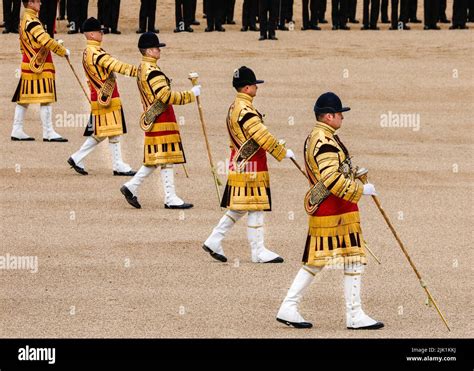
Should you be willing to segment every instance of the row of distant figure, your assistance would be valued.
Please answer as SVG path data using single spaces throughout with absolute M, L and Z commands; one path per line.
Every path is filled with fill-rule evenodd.
M 241 31 L 260 31 L 260 40 L 276 39 L 276 30 L 286 31 L 296 29 L 293 16 L 294 0 L 244 0 L 242 6 Z M 378 30 L 377 22 L 390 24 L 389 30 L 410 30 L 408 23 L 423 23 L 417 16 L 418 0 L 363 0 L 362 30 Z M 68 34 L 81 33 L 82 24 L 88 17 L 89 0 L 41 0 L 40 18 L 49 34 L 53 37 L 56 30 L 56 21 L 68 19 Z M 467 29 L 466 22 L 474 22 L 474 0 L 452 0 L 452 21 L 448 20 L 446 14 L 447 0 L 423 0 L 424 30 L 440 30 L 438 23 L 452 23 L 449 29 Z M 224 24 L 234 25 L 235 0 L 202 0 L 203 16 L 206 20 L 205 32 L 225 32 Z M 356 16 L 357 0 L 331 0 L 331 21 L 333 30 L 350 30 L 348 23 L 356 24 L 360 22 Z M 301 30 L 320 30 L 319 24 L 329 23 L 326 19 L 328 0 L 302 0 L 302 21 Z M 175 0 L 175 32 L 194 32 L 193 26 L 199 26 L 200 22 L 196 18 L 197 0 Z M 105 28 L 105 33 L 121 34 L 118 28 L 121 0 L 97 0 L 98 18 Z M 155 27 L 157 0 L 141 0 L 137 33 L 152 32 L 158 33 L 159 29 Z M 21 0 L 3 0 L 4 28 L 3 33 L 18 33 Z

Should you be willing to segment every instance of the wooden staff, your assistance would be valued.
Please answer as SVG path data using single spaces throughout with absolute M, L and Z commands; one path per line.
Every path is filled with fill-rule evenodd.
M 86 91 L 81 82 L 73 66 L 70 61 L 69 56 L 66 55 L 65 57 L 76 79 L 81 88 L 84 93 L 85 96 L 89 103 L 90 104 L 91 102 L 89 96 L 88 96 Z
M 428 289 L 427 285 L 422 278 L 409 255 L 407 250 L 398 235 L 391 222 L 383 209 L 379 200 L 377 196 L 372 195 L 372 199 L 373 199 L 377 207 L 381 213 L 385 221 L 398 243 L 402 251 L 407 259 L 409 263 L 416 275 L 422 287 L 425 291 L 428 296 L 428 303 L 432 303 L 436 309 L 439 315 L 449 331 L 451 331 L 445 318 L 439 308 L 435 300 Z M 363 169 L 358 170 L 356 174 L 356 178 L 360 179 L 364 185 L 368 183 L 368 169 Z
M 213 177 L 218 199 L 219 205 L 221 201 L 221 198 L 219 186 L 222 185 L 217 175 L 216 168 L 215 168 L 211 152 L 205 123 L 201 104 L 199 95 L 196 99 L 202 129 L 205 140 L 206 147 L 211 171 Z M 192 84 L 194 86 L 198 85 L 198 79 L 199 75 L 195 72 L 191 72 L 188 77 Z

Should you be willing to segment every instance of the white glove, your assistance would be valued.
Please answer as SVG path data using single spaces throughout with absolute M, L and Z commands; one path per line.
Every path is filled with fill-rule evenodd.
M 69 57 L 70 55 L 71 54 L 69 49 L 66 49 L 66 54 L 65 55 Z
M 191 90 L 193 92 L 196 97 L 200 96 L 201 92 L 201 85 L 195 85 L 197 86 L 193 86 Z
M 285 157 L 286 158 L 291 158 L 296 159 L 294 154 L 292 150 L 291 149 L 287 149 L 287 151 Z
M 364 184 L 363 193 L 363 195 L 371 195 L 376 196 L 377 194 L 374 185 L 370 183 L 366 183 L 368 184 Z
M 61 39 L 60 39 L 56 41 L 59 43 L 57 44 L 63 45 L 64 43 L 65 42 Z

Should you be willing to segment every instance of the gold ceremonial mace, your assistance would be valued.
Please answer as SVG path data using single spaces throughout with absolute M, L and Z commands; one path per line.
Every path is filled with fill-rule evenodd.
M 85 96 L 89 103 L 90 104 L 91 102 L 84 87 L 83 86 L 74 68 L 70 61 L 69 56 L 66 55 L 65 57 L 75 77 L 83 92 L 84 92 Z
M 377 196 L 372 195 L 372 198 L 382 215 L 404 254 L 415 273 L 422 287 L 425 291 L 428 296 L 428 303 L 432 303 L 435 307 L 439 315 L 449 331 L 451 331 L 445 318 L 439 308 L 435 300 L 428 289 L 426 284 L 415 266 L 408 253 L 404 245 L 398 236 L 398 235 L 388 217 L 383 209 L 379 200 Z M 365 184 L 368 183 L 368 170 L 364 168 L 360 168 L 356 174 L 356 178 L 360 179 L 364 185 Z
M 209 140 L 208 139 L 207 132 L 204 120 L 202 108 L 199 95 L 196 99 L 201 125 L 203 133 L 205 140 L 208 157 L 212 175 L 214 180 L 216 190 L 219 204 L 221 203 L 221 198 L 219 186 L 223 185 L 217 175 L 216 168 L 215 168 L 210 148 Z M 194 86 L 198 85 L 198 80 L 199 75 L 195 72 L 191 72 L 193 73 L 189 73 L 189 77 L 188 77 L 192 84 Z

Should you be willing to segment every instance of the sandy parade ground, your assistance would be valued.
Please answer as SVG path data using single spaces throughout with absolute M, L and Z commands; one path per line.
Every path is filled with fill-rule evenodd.
M 308 183 L 291 162 L 269 159 L 272 189 L 273 211 L 265 216 L 266 245 L 284 257 L 285 264 L 251 264 L 245 219 L 233 229 L 224 243 L 228 263 L 218 263 L 200 248 L 222 214 L 212 181 L 196 104 L 174 107 L 180 123 L 190 178 L 186 178 L 181 166 L 176 167 L 177 194 L 196 206 L 186 211 L 164 210 L 162 185 L 157 172 L 145 182 L 138 195 L 143 209 L 137 210 L 128 205 L 119 190 L 126 178 L 112 176 L 110 152 L 105 142 L 85 161 L 89 176 L 77 175 L 65 161 L 84 141 L 82 134 L 90 112 L 88 104 L 65 60 L 54 55 L 58 101 L 53 108 L 56 130 L 69 139 L 68 143 L 42 143 L 38 105 L 29 107 L 24 130 L 38 140 L 34 142 L 16 142 L 9 140 L 15 105 L 10 101 L 17 84 L 20 61 L 18 34 L 1 35 L 0 152 L 1 257 L 34 256 L 38 265 L 25 270 L 4 266 L 0 271 L 0 337 L 41 337 L 320 338 L 382 337 L 387 338 L 458 338 L 473 337 L 473 272 L 472 268 L 473 182 L 474 51 L 472 30 L 423 31 L 423 25 L 414 25 L 411 31 L 387 31 L 388 25 L 380 25 L 382 31 L 331 31 L 329 23 L 319 32 L 301 32 L 301 4 L 295 5 L 296 30 L 276 33 L 280 40 L 259 42 L 257 32 L 240 32 L 241 0 L 236 4 L 237 25 L 226 25 L 226 33 L 205 33 L 201 1 L 197 7 L 200 22 L 193 33 L 174 34 L 174 1 L 159 1 L 157 24 L 164 43 L 160 65 L 177 90 L 189 89 L 188 72 L 198 71 L 203 92 L 201 98 L 212 151 L 221 179 L 224 183 L 229 152 L 225 118 L 235 93 L 231 85 L 233 70 L 242 65 L 251 66 L 266 83 L 260 86 L 254 105 L 265 114 L 269 131 L 286 141 L 302 164 L 304 141 L 314 123 L 313 104 L 322 92 L 334 90 L 349 107 L 340 135 L 357 165 L 369 168 L 369 179 L 376 185 L 380 200 L 452 328 L 448 333 L 434 309 L 425 305 L 426 296 L 374 203 L 367 196 L 360 203 L 364 236 L 383 264 L 379 265 L 370 257 L 361 289 L 365 311 L 386 324 L 381 331 L 349 332 L 345 327 L 342 271 L 329 269 L 317 277 L 301 303 L 301 313 L 315 325 L 311 330 L 299 331 L 275 322 L 276 312 L 300 266 L 307 232 L 307 217 L 302 204 Z M 143 133 L 137 122 L 142 110 L 135 79 L 119 76 L 118 82 L 129 133 L 122 140 L 123 159 L 137 169 L 141 165 Z M 105 35 L 102 47 L 121 60 L 138 65 L 140 57 L 137 47 L 138 1 L 123 0 L 119 27 L 123 35 Z M 85 41 L 82 35 L 67 35 L 65 21 L 60 22 L 57 35 L 72 52 L 71 60 L 85 85 L 81 59 Z M 89 15 L 96 16 L 96 1 L 90 1 Z

